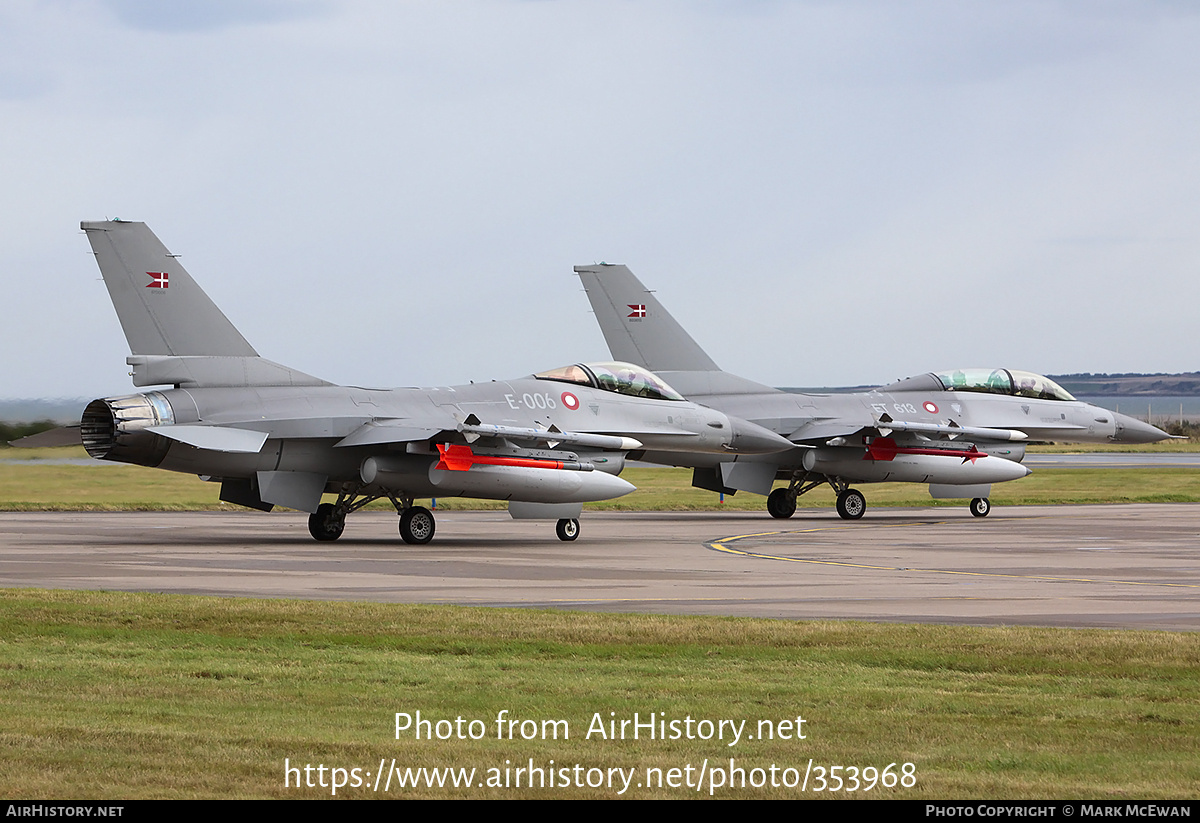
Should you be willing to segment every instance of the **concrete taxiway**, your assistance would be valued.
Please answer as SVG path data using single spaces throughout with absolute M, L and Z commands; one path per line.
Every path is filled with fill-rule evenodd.
M 1157 505 L 997 507 L 987 519 L 972 518 L 965 508 L 873 509 L 859 522 L 842 521 L 829 509 L 800 510 L 792 520 L 778 521 L 759 513 L 586 513 L 581 538 L 572 544 L 555 539 L 552 523 L 510 520 L 506 512 L 441 512 L 433 544 L 408 547 L 398 539 L 395 514 L 370 512 L 353 515 L 340 542 L 319 544 L 309 538 L 305 515 L 284 513 L 0 513 L 0 586 L 122 590 L 267 597 L 588 609 L 598 611 L 760 616 L 773 618 L 1110 627 L 1200 630 L 1200 504 Z

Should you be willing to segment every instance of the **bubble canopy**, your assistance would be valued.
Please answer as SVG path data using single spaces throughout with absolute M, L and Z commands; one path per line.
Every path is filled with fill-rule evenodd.
M 932 373 L 947 391 L 973 391 L 1049 400 L 1075 401 L 1074 397 L 1053 381 L 1044 376 L 1024 371 L 1003 369 L 985 369 L 971 368 Z
M 645 368 L 624 362 L 600 362 L 596 363 L 581 363 L 550 370 L 536 374 L 534 378 L 575 384 L 635 397 L 675 401 L 682 401 L 686 399 L 660 378 Z

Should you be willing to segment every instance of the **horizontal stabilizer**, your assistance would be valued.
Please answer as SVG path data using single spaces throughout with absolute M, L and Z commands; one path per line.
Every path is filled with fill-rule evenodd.
M 195 425 L 148 426 L 147 431 L 205 450 L 234 453 L 258 453 L 268 437 L 268 433 L 227 427 Z
M 10 446 L 22 448 L 33 448 L 75 446 L 82 445 L 81 430 L 80 424 L 68 425 L 30 435 L 9 442 Z

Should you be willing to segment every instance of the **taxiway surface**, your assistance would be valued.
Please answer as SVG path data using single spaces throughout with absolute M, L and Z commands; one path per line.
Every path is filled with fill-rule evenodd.
M 308 535 L 305 515 L 283 513 L 0 513 L 0 586 L 122 590 L 267 597 L 561 608 L 614 611 L 972 624 L 1010 624 L 1199 630 L 1200 621 L 1200 504 L 998 507 L 985 519 L 972 518 L 965 508 L 874 509 L 858 522 L 843 522 L 829 509 L 800 510 L 790 521 L 773 520 L 760 513 L 586 513 L 581 538 L 572 544 L 556 540 L 552 523 L 511 520 L 505 512 L 440 512 L 434 543 L 408 547 L 398 539 L 395 514 L 368 512 L 351 516 L 344 538 L 335 543 L 316 543 Z

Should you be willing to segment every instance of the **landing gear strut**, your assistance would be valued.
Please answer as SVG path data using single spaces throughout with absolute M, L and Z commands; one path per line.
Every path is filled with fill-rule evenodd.
M 848 482 L 837 477 L 805 472 L 796 472 L 787 488 L 774 489 L 767 497 L 767 510 L 772 517 L 783 519 L 789 518 L 795 513 L 797 498 L 812 489 L 828 483 L 837 494 L 837 510 L 840 517 L 853 520 L 861 518 L 867 509 L 864 495 L 859 491 L 849 488 Z
M 399 532 L 405 543 L 420 545 L 429 543 L 434 536 L 435 522 L 433 514 L 423 507 L 414 506 L 412 497 L 398 498 L 388 491 L 383 494 L 360 494 L 361 486 L 346 484 L 340 492 L 336 503 L 322 503 L 309 518 L 309 531 L 313 538 L 323 542 L 334 541 L 342 536 L 347 515 L 362 508 L 374 500 L 386 497 L 391 501 L 400 517 Z

